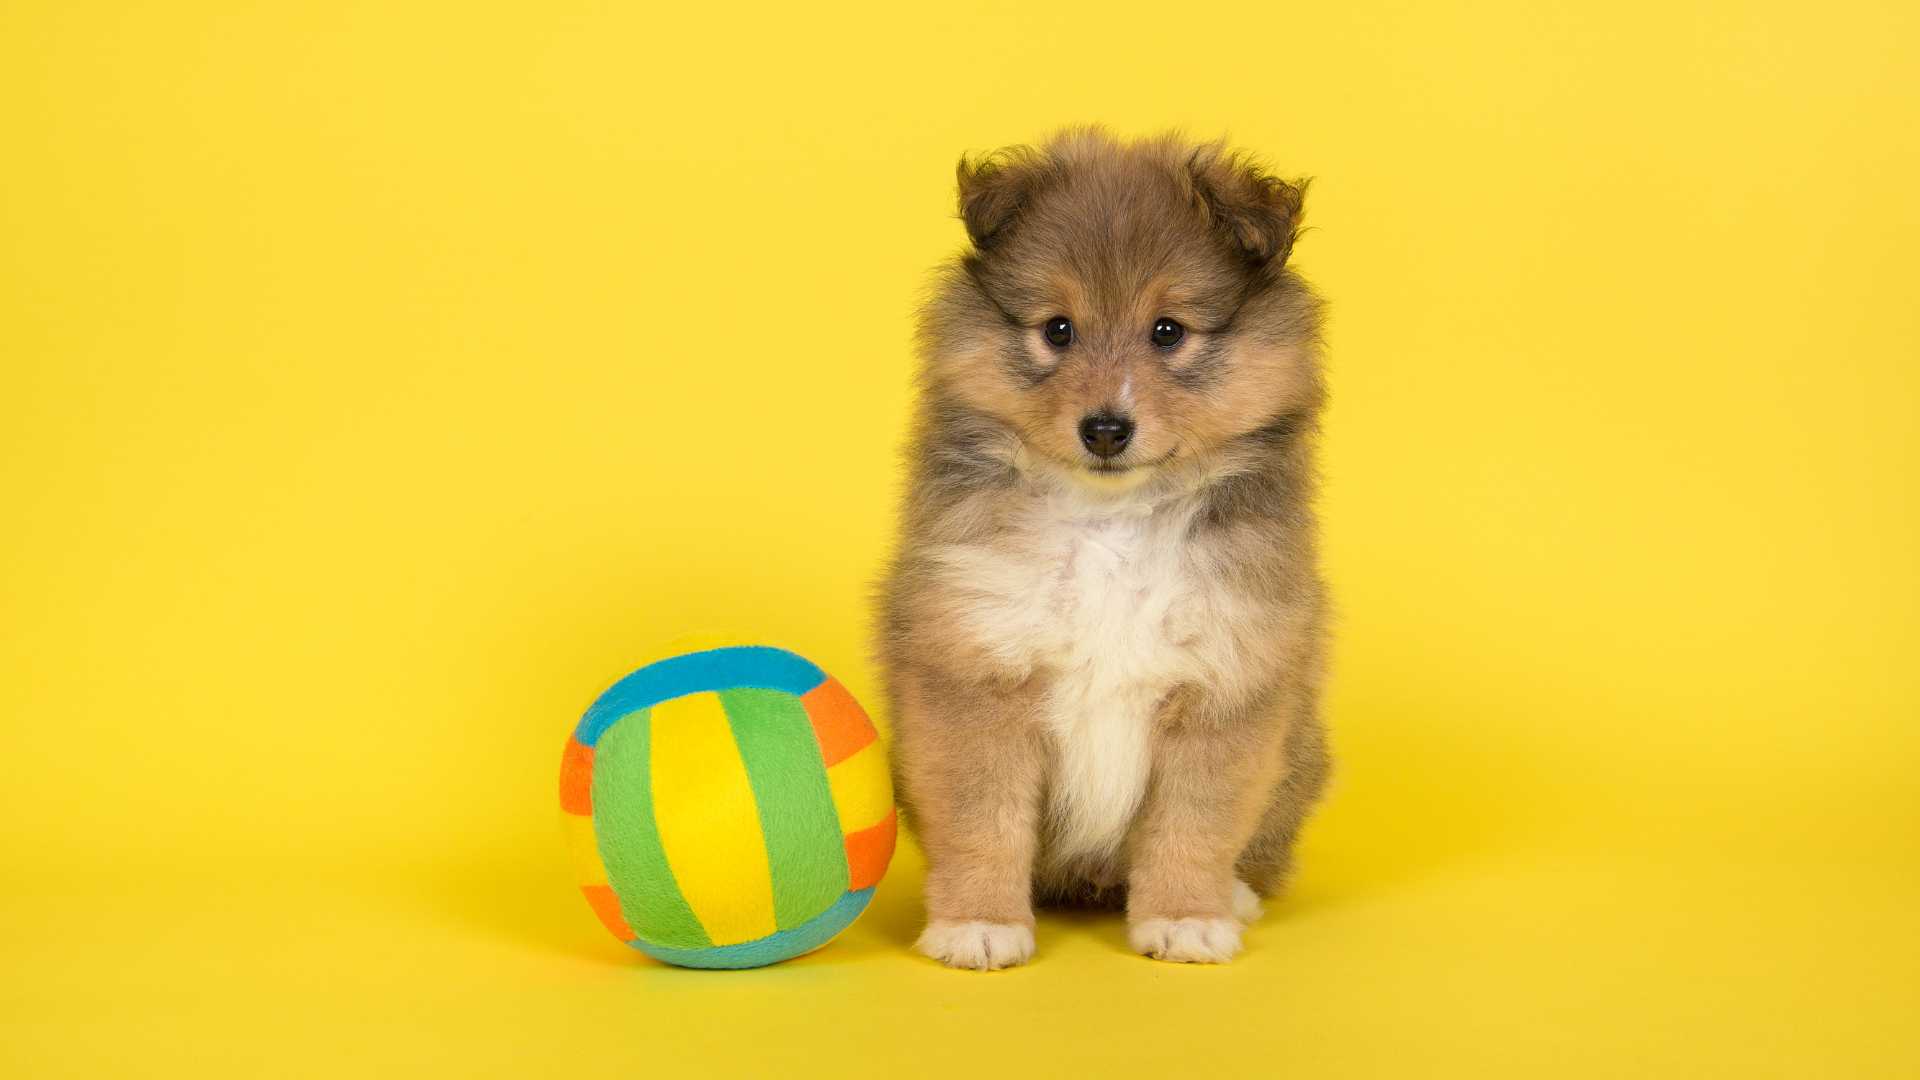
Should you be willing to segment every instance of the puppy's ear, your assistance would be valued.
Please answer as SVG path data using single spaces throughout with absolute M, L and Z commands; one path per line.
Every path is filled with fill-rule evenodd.
M 1291 183 L 1274 176 L 1246 157 L 1229 152 L 1218 143 L 1200 146 L 1186 163 L 1197 200 L 1215 229 L 1252 264 L 1285 264 L 1299 229 L 1307 181 Z
M 1008 148 L 974 158 L 962 157 L 957 168 L 959 214 L 974 246 L 983 253 L 1002 240 L 1051 173 L 1048 161 L 1039 151 L 1022 146 Z

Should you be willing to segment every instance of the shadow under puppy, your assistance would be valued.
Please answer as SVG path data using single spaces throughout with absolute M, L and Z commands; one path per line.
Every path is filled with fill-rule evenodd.
M 929 856 L 923 952 L 952 966 L 992 970 L 1032 956 L 1035 899 L 1124 904 L 1133 948 L 1166 961 L 1226 962 L 1286 872 L 1295 836 L 1329 769 L 1317 708 L 1325 603 L 1316 565 L 1312 448 L 1321 401 L 1317 298 L 1288 265 L 1304 192 L 1218 144 L 1191 145 L 1169 136 L 1128 143 L 1088 128 L 960 164 L 958 201 L 971 246 L 942 272 L 920 319 L 921 387 L 898 555 L 883 586 L 881 644 L 894 723 L 893 758 L 901 801 Z

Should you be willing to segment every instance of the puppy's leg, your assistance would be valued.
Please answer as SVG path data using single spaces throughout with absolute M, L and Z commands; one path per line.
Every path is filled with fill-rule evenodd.
M 918 679 L 902 686 L 897 740 L 899 780 L 928 860 L 926 895 L 929 923 L 916 945 L 924 953 L 953 967 L 990 970 L 1024 963 L 1034 953 L 1032 879 L 1038 832 L 1043 748 L 1031 716 L 1033 693 L 1027 686 L 1004 692 L 946 686 L 931 694 Z
M 1284 887 L 1292 867 L 1293 851 L 1300 828 L 1326 788 L 1331 766 L 1323 728 L 1313 697 L 1303 695 L 1290 718 L 1283 755 L 1285 769 L 1281 780 L 1272 793 L 1262 819 L 1238 861 L 1238 875 L 1260 896 L 1274 896 Z
M 1162 961 L 1228 962 L 1239 949 L 1243 918 L 1258 916 L 1257 901 L 1235 875 L 1235 862 L 1256 828 L 1281 767 L 1281 732 L 1278 720 L 1252 714 L 1217 717 L 1195 707 L 1194 695 L 1177 695 L 1165 706 L 1157 728 L 1153 774 L 1145 803 L 1129 837 L 1128 921 L 1130 942 L 1137 951 Z

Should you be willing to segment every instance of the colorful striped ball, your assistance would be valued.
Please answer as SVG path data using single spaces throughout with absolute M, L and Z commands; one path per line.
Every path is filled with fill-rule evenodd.
M 823 946 L 863 912 L 891 859 L 898 825 L 886 760 L 868 716 L 840 683 L 792 652 L 765 646 L 737 646 L 680 654 L 643 667 L 613 685 L 587 710 L 565 748 L 559 795 L 585 897 L 604 925 L 620 940 L 663 962 L 698 968 L 750 968 L 777 962 Z

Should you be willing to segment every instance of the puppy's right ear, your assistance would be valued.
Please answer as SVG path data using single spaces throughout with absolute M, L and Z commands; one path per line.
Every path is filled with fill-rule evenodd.
M 1050 172 L 1045 156 L 1031 148 L 1022 146 L 1008 148 L 975 158 L 962 157 L 957 168 L 959 214 L 976 249 L 985 252 L 1002 240 L 1044 182 Z
M 1246 156 L 1230 153 L 1221 142 L 1214 142 L 1197 147 L 1188 160 L 1188 170 L 1196 199 L 1221 236 L 1252 264 L 1285 264 L 1298 233 L 1307 181 L 1290 183 L 1268 173 Z

